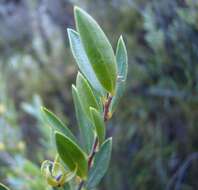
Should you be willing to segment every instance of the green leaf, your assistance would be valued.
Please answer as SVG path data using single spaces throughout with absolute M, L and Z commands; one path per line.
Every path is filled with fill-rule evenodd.
M 60 157 L 72 172 L 74 170 L 76 166 L 78 167 L 77 174 L 80 177 L 85 180 L 87 178 L 88 168 L 87 160 L 87 156 L 79 146 L 73 141 L 68 137 L 64 136 L 62 133 L 56 132 L 55 133 L 56 146 Z
M 66 183 L 63 187 L 63 190 L 70 190 L 71 188 L 69 184 L 70 183 Z
M 8 187 L 7 187 L 1 183 L 0 184 L 0 190 L 9 190 Z
M 95 126 L 97 135 L 98 136 L 99 144 L 101 145 L 105 139 L 105 124 L 103 118 L 99 112 L 95 109 L 91 107 L 90 110 L 90 111 L 92 115 L 93 122 Z
M 111 158 L 112 144 L 112 138 L 109 138 L 103 143 L 98 153 L 96 153 L 96 154 L 93 166 L 90 171 L 88 179 L 87 184 L 88 189 L 92 189 L 92 188 L 96 187 L 101 180 L 105 174 L 109 166 L 110 158 Z
M 93 127 L 91 123 L 87 118 L 83 111 L 83 109 L 80 102 L 77 89 L 76 88 L 73 84 L 72 87 L 72 94 L 75 108 L 76 116 L 82 139 L 84 145 L 87 153 L 89 153 L 91 151 L 93 142 L 94 140 L 94 131 Z
M 81 42 L 79 34 L 75 31 L 71 29 L 68 29 L 68 34 L 70 46 L 72 53 L 77 63 L 80 70 L 87 79 L 91 85 L 92 85 L 95 90 L 101 94 L 104 94 L 104 90 L 97 78 L 93 69 L 87 56 L 83 46 Z
M 116 107 L 118 104 L 120 100 L 124 93 L 125 89 L 127 76 L 128 68 L 128 59 L 126 47 L 123 39 L 122 36 L 121 36 L 118 41 L 116 52 L 116 56 L 118 72 L 118 77 L 116 85 L 116 93 L 112 100 L 111 106 L 110 108 L 111 112 L 114 112 Z
M 80 35 L 81 41 L 94 71 L 98 79 L 104 88 L 113 95 L 115 94 L 115 90 L 117 74 L 116 61 L 112 47 L 103 31 L 94 19 L 84 11 L 81 9 L 77 7 L 74 8 L 76 26 L 78 31 Z
M 118 77 L 122 79 L 124 81 L 126 81 L 128 69 L 128 59 L 126 47 L 125 43 L 122 36 L 121 36 L 118 41 L 116 52 L 117 67 L 118 69 Z
M 79 97 L 82 107 L 86 114 L 90 119 L 91 121 L 91 115 L 89 107 L 90 109 L 90 107 L 94 107 L 95 109 L 99 110 L 100 108 L 99 104 L 97 102 L 96 97 L 95 97 L 93 92 L 88 82 L 87 81 L 80 72 L 79 72 L 77 76 L 76 86 L 77 88 Z
M 46 108 L 42 107 L 41 109 L 45 120 L 46 120 L 53 129 L 54 130 L 58 131 L 62 133 L 70 138 L 76 143 L 78 143 L 76 138 L 75 137 L 72 133 L 67 126 L 65 126 L 63 122 L 53 113 Z

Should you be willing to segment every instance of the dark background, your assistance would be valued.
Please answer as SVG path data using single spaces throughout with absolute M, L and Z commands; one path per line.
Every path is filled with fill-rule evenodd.
M 108 127 L 108 135 L 113 135 L 113 154 L 110 168 L 98 189 L 103 190 L 159 190 L 163 189 L 172 190 L 194 190 L 198 189 L 198 76 L 198 0 L 192 0 L 72 0 L 0 0 L 0 7 L 0 180 L 7 184 L 14 190 L 47 190 L 40 176 L 40 163 L 46 158 L 52 158 L 54 151 L 49 142 L 50 137 L 48 128 L 41 118 L 40 106 L 44 105 L 53 111 L 65 121 L 74 133 L 78 135 L 71 92 L 71 84 L 75 82 L 77 67 L 70 51 L 66 31 L 67 27 L 74 28 L 73 11 L 73 4 L 77 5 L 85 9 L 95 18 L 105 31 L 115 49 L 118 38 L 122 34 L 126 43 L 129 57 L 129 70 L 126 92 L 113 118 Z

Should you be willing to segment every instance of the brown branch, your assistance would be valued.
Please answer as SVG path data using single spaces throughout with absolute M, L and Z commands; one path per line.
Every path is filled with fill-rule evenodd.
M 98 144 L 98 139 L 96 136 L 95 140 L 91 153 L 88 160 L 88 169 L 90 169 L 92 165 L 93 159 L 96 153 L 96 151 Z
M 88 169 L 89 171 L 92 166 L 92 163 L 95 155 L 97 151 L 97 147 L 99 142 L 98 139 L 98 137 L 96 137 L 94 143 L 93 147 L 88 159 Z M 104 113 L 103 118 L 105 122 L 109 119 L 109 115 L 108 117 L 110 105 L 113 97 L 110 95 L 108 95 L 108 98 L 104 105 L 103 111 Z M 82 180 L 79 185 L 78 188 L 78 190 L 81 190 L 84 184 L 84 181 Z
M 109 118 L 108 115 L 109 117 L 109 110 L 111 102 L 113 97 L 110 95 L 108 95 L 108 98 L 104 106 L 104 119 L 105 123 Z

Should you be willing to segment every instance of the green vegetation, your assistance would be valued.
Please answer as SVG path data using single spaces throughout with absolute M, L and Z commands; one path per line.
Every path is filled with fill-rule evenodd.
M 110 138 L 107 142 L 104 138 L 113 137 L 112 145 L 111 160 L 102 171 L 94 163 L 89 171 L 84 188 L 103 190 L 115 189 L 134 190 L 191 190 L 198 189 L 197 177 L 198 173 L 197 167 L 198 137 L 197 129 L 198 83 L 198 34 L 198 6 L 196 0 L 106 0 L 78 0 L 40 1 L 10 0 L 0 2 L 0 129 L 0 182 L 7 185 L 12 190 L 46 190 L 59 189 L 55 185 L 59 184 L 65 188 L 73 187 L 81 182 L 77 174 L 77 166 L 70 169 L 61 159 L 56 157 L 56 142 L 55 133 L 62 134 L 70 139 L 84 153 L 87 160 L 97 133 L 99 140 L 98 152 L 95 156 L 95 160 L 109 160 L 101 155 L 111 157 L 106 153 L 111 147 Z M 96 55 L 89 51 L 90 47 L 84 48 L 78 28 L 74 28 L 73 2 L 88 12 L 101 25 L 105 35 L 101 34 L 107 43 L 111 42 L 114 52 L 114 57 L 109 60 L 108 67 L 103 72 L 107 72 L 108 68 L 113 72 L 112 62 L 116 62 L 118 80 L 113 85 L 113 77 L 109 79 L 108 84 L 104 83 L 97 73 L 99 69 L 93 69 L 94 62 L 87 56 L 99 57 L 101 51 L 106 53 L 111 51 L 98 50 Z M 116 95 L 112 99 L 107 118 L 108 122 L 103 121 L 103 106 L 106 101 L 106 95 L 109 90 Z M 127 81 L 126 76 L 127 67 L 123 67 L 117 63 L 127 62 L 127 58 L 129 63 Z M 87 86 L 81 90 L 75 78 L 78 74 L 80 84 Z M 47 160 L 43 167 L 42 174 L 40 167 L 43 160 Z M 89 35 L 90 46 L 95 46 Z M 79 15 L 83 14 L 87 18 L 86 13 L 80 10 Z M 57 183 L 52 176 L 59 177 Z M 89 93 L 89 99 L 82 94 Z M 88 35 L 83 29 L 82 35 Z M 52 166 L 57 169 L 52 171 Z
M 123 39 L 118 44 L 117 53 L 116 55 L 118 63 L 116 64 L 115 57 L 112 48 L 103 32 L 96 22 L 89 15 L 79 8 L 74 8 L 77 27 L 80 35 L 76 32 L 81 43 L 75 45 L 75 40 L 71 34 L 69 34 L 71 47 L 76 47 L 74 54 L 74 56 L 80 66 L 79 69 L 87 67 L 93 69 L 92 73 L 100 82 L 100 84 L 107 92 L 101 91 L 98 93 L 89 83 L 88 79 L 92 78 L 88 72 L 84 77 L 80 72 L 77 73 L 76 86 L 72 86 L 73 99 L 76 111 L 76 116 L 79 121 L 79 127 L 82 134 L 83 145 L 79 144 L 78 141 L 66 126 L 52 113 L 45 108 L 43 108 L 44 116 L 49 124 L 52 125 L 53 132 L 52 137 L 54 135 L 57 152 L 58 153 L 57 157 L 61 159 L 71 173 L 68 177 L 64 177 L 64 170 L 59 174 L 54 175 L 56 164 L 61 165 L 61 162 L 55 160 L 53 164 L 49 161 L 44 161 L 42 165 L 42 172 L 48 183 L 50 186 L 66 189 L 76 189 L 81 190 L 84 186 L 88 189 L 95 188 L 99 183 L 107 171 L 111 156 L 112 144 L 112 140 L 110 137 L 105 141 L 106 128 L 105 123 L 111 118 L 112 114 L 110 111 L 112 100 L 117 104 L 118 99 L 115 93 L 115 89 L 120 92 L 123 88 L 124 83 L 115 86 L 118 76 L 113 72 L 117 70 L 117 65 L 118 64 L 118 72 L 125 75 L 123 80 L 126 80 L 127 70 L 127 65 L 126 50 Z M 85 62 L 79 58 L 83 56 L 88 58 L 91 62 Z M 76 177 L 81 181 L 73 182 L 68 182 L 73 179 L 69 176 Z M 106 46 L 110 48 L 109 57 L 106 51 Z M 68 34 L 72 31 L 70 28 Z M 70 184 L 65 187 L 66 183 Z M 86 32 L 82 31 L 86 28 Z M 93 52 L 96 52 L 93 57 Z M 90 65 L 85 65 L 83 64 L 92 64 Z M 82 51 L 84 55 L 81 55 Z M 112 63 L 111 59 L 114 60 Z M 114 75 L 117 76 L 115 79 Z

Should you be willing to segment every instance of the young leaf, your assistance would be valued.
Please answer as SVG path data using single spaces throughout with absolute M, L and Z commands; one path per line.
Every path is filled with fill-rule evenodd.
M 88 170 L 87 157 L 86 155 L 76 143 L 69 138 L 58 132 L 55 132 L 56 147 L 60 157 L 63 161 L 68 167 L 72 172 L 75 168 L 77 165 L 77 175 L 83 179 L 86 179 L 87 177 Z
M 121 36 L 118 41 L 116 52 L 116 56 L 118 72 L 118 77 L 116 85 L 116 93 L 112 100 L 111 106 L 110 108 L 111 112 L 114 112 L 117 105 L 118 105 L 119 101 L 121 98 L 123 94 L 125 89 L 125 85 L 127 77 L 128 67 L 128 59 L 126 47 L 123 39 L 122 36 Z
M 95 109 L 91 107 L 90 110 L 90 111 L 92 115 L 93 122 L 95 126 L 97 135 L 99 140 L 99 141 L 100 146 L 103 142 L 105 138 L 105 124 L 103 118 L 99 112 Z
M 95 96 L 94 95 L 92 90 L 89 84 L 86 79 L 85 79 L 81 73 L 78 73 L 77 78 L 76 85 L 78 92 L 79 98 L 83 109 L 89 118 L 91 119 L 91 116 L 89 108 L 92 107 L 93 107 L 98 110 L 100 109 Z
M 81 9 L 77 7 L 76 6 L 74 10 L 75 16 L 75 20 L 78 31 L 80 35 L 81 41 L 94 71 L 98 79 L 104 88 L 113 95 L 115 94 L 115 90 L 117 74 L 116 61 L 112 47 L 103 31 L 94 19 L 84 11 Z
M 87 118 L 84 113 L 81 105 L 80 102 L 77 90 L 75 86 L 73 84 L 72 87 L 72 93 L 75 109 L 78 125 L 80 129 L 80 134 L 81 132 L 82 139 L 84 143 L 83 143 L 85 147 L 87 153 L 89 153 L 91 151 L 93 142 L 94 140 L 94 134 L 93 130 L 94 130 L 90 122 Z
M 71 50 L 74 57 L 77 63 L 80 70 L 87 79 L 91 85 L 92 85 L 95 90 L 101 94 L 104 94 L 104 90 L 97 78 L 93 69 L 87 56 L 83 46 L 81 42 L 79 34 L 75 31 L 71 29 L 67 29 L 69 40 Z
M 9 190 L 6 186 L 1 183 L 0 184 L 0 190 Z
M 109 138 L 103 143 L 98 153 L 96 153 L 95 160 L 94 159 L 94 164 L 90 171 L 87 183 L 87 187 L 88 189 L 92 189 L 92 188 L 96 187 L 105 174 L 108 168 L 111 156 L 112 146 L 112 138 Z
M 59 160 L 59 156 L 53 161 L 55 162 L 49 161 L 51 160 L 46 160 L 42 163 L 41 168 L 41 173 L 42 175 L 45 179 L 48 184 L 49 185 L 53 187 L 61 187 L 65 184 L 72 180 L 76 175 L 77 169 L 77 164 L 76 166 L 74 170 L 75 171 L 70 171 L 65 169 L 65 167 L 61 164 Z
M 53 113 L 46 108 L 42 108 L 41 107 L 44 118 L 49 124 L 53 129 L 54 130 L 58 131 L 62 133 L 66 136 L 67 136 L 72 139 L 75 143 L 77 143 L 77 139 L 75 137 L 72 133 L 67 126 L 65 126 L 63 122 Z

